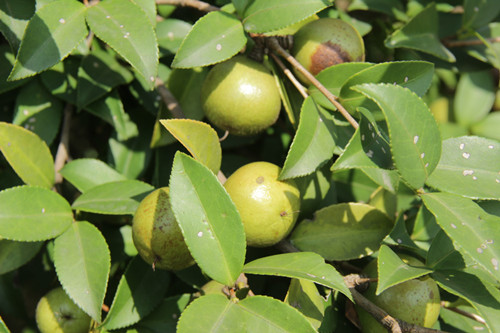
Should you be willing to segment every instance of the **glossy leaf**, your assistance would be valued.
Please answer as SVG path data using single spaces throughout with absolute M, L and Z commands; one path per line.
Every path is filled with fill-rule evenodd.
M 158 69 L 158 47 L 154 30 L 148 18 L 142 9 L 134 3 L 130 1 L 114 0 L 100 2 L 88 8 L 87 15 L 87 23 L 97 37 L 105 42 L 134 67 L 146 81 L 151 89 L 153 88 Z
M 440 134 L 436 122 L 425 103 L 416 95 L 408 89 L 397 86 L 385 84 L 363 84 L 353 88 L 376 102 L 384 114 L 389 130 L 391 151 L 396 168 L 409 185 L 416 189 L 421 188 L 429 175 L 435 168 L 439 160 L 441 152 L 440 141 Z
M 478 311 L 481 317 L 485 319 L 490 332 L 495 333 L 500 332 L 500 316 L 498 316 L 500 309 L 500 291 L 489 284 L 482 281 L 474 275 L 460 271 L 450 270 L 436 271 L 430 276 L 437 282 L 439 286 L 448 292 L 463 298 L 470 302 L 473 307 Z
M 428 251 L 426 262 L 427 265 L 435 270 L 444 270 L 448 269 L 459 270 L 465 268 L 465 262 L 461 254 L 454 248 L 453 242 L 442 229 L 434 238 Z
M 0 333 L 10 333 L 9 329 L 7 327 L 3 321 L 2 317 L 0 315 Z
M 14 67 L 9 77 L 9 80 L 16 80 L 36 74 L 49 68 L 56 64 L 66 57 L 86 36 L 88 31 L 85 22 L 85 17 L 86 7 L 80 2 L 73 0 L 58 0 L 50 3 L 37 10 L 35 14 L 30 20 L 24 33 Z
M 46 143 L 35 134 L 30 131 L 18 126 L 2 122 L 0 122 L 0 150 L 16 173 L 26 184 L 51 188 L 54 182 L 54 162 L 50 151 Z
M 243 271 L 244 273 L 266 275 L 275 275 L 308 280 L 316 283 L 339 291 L 350 298 L 351 294 L 345 284 L 342 276 L 337 272 L 333 266 L 326 264 L 323 258 L 318 254 L 311 252 L 298 252 L 294 253 L 288 253 L 269 256 L 260 258 L 245 264 Z
M 467 136 L 462 137 L 452 138 L 443 141 L 442 148 L 442 156 L 434 172 L 428 179 L 427 184 L 432 187 L 445 192 L 448 192 L 475 199 L 500 199 L 500 142 L 479 137 Z
M 155 27 L 156 25 L 157 13 L 155 0 L 131 0 L 136 4 L 143 10 L 152 26 Z
M 115 87 L 124 84 L 128 83 L 133 80 L 133 75 L 121 64 L 116 60 L 111 52 L 107 52 L 96 49 L 84 57 L 78 71 L 77 94 L 77 105 L 80 109 L 97 100 L 109 92 Z
M 246 39 L 241 22 L 235 17 L 227 13 L 220 11 L 208 13 L 198 20 L 192 28 L 182 43 L 172 63 L 172 68 L 187 68 L 211 65 L 226 60 L 233 56 L 245 46 L 247 40 Z
M 162 300 L 169 285 L 170 277 L 169 272 L 164 270 L 153 271 L 150 265 L 146 264 L 140 256 L 136 256 L 129 264 L 118 285 L 116 293 L 113 302 L 102 326 L 109 330 L 125 327 L 136 323 L 153 311 L 153 310 Z
M 0 275 L 14 270 L 22 266 L 31 260 L 38 252 L 42 246 L 44 242 L 23 242 L 13 241 L 5 239 L 0 239 Z
M 313 282 L 307 280 L 297 279 L 292 279 L 287 293 L 284 302 L 295 308 L 303 314 L 313 326 L 316 330 L 319 328 L 324 317 L 325 307 L 325 303 L 317 288 Z
M 438 22 L 439 24 L 438 13 L 435 4 L 433 3 L 429 5 L 415 16 L 404 26 L 401 29 L 397 30 L 389 36 L 385 43 L 386 47 L 393 48 L 398 48 L 403 47 L 417 50 L 434 56 L 449 62 L 455 62 L 456 60 L 454 55 L 446 48 L 440 42 L 438 34 Z
M 482 71 L 465 73 L 461 74 L 460 79 L 458 83 L 453 105 L 455 118 L 458 123 L 465 126 L 470 126 L 480 121 L 488 114 L 492 107 L 495 99 L 495 93 L 498 87 L 493 83 L 493 78 L 490 71 Z
M 360 107 L 364 107 L 373 110 L 374 106 L 373 101 L 369 100 L 366 96 L 351 88 L 357 85 L 367 83 L 383 83 L 396 84 L 407 88 L 411 90 L 419 96 L 423 96 L 430 87 L 434 71 L 434 64 L 422 61 L 400 61 L 398 62 L 389 62 L 372 65 L 358 72 L 345 81 L 339 93 L 340 100 L 343 106 L 353 113 Z
M 9 43 L 11 48 L 18 51 L 24 31 L 29 20 L 33 15 L 35 11 L 35 3 L 28 1 L 2 1 L 0 4 L 0 30 Z
M 402 261 L 398 255 L 394 252 L 386 245 L 382 245 L 379 251 L 379 255 L 377 260 L 378 270 L 378 280 L 376 292 L 376 295 L 378 295 L 388 288 L 398 284 L 412 279 L 417 278 L 432 272 L 432 270 L 422 267 L 411 266 Z
M 292 143 L 282 170 L 278 179 L 287 179 L 307 175 L 312 173 L 332 158 L 335 146 L 335 126 L 332 115 L 327 111 L 317 105 L 310 96 L 303 103 L 298 129 Z
M 63 234 L 56 238 L 54 245 L 54 263 L 57 275 L 60 282 L 66 292 L 74 302 L 95 320 L 101 322 L 101 311 L 107 286 L 111 259 L 109 250 L 105 239 L 97 228 L 88 222 L 74 222 Z
M 213 173 L 205 166 L 183 153 L 177 152 L 174 159 L 170 181 L 171 205 L 191 254 L 202 270 L 213 279 L 226 285 L 232 285 L 240 274 L 244 262 L 246 246 L 243 226 L 239 214 L 226 191 Z
M 141 200 L 154 189 L 151 185 L 135 180 L 122 180 L 120 181 L 108 182 L 92 187 L 77 198 L 73 203 L 72 208 L 83 211 L 104 214 L 117 215 L 130 214 L 134 214 Z
M 362 203 L 342 203 L 323 208 L 317 211 L 313 220 L 305 220 L 299 223 L 294 230 L 291 236 L 291 243 L 302 251 L 310 251 L 318 253 L 327 260 L 346 260 L 364 257 L 371 254 L 377 250 L 384 237 L 388 235 L 392 227 L 392 223 L 386 215 L 373 207 Z
M 57 99 L 50 95 L 38 81 L 34 80 L 22 87 L 17 96 L 16 101 L 14 118 L 12 124 L 22 126 L 36 134 L 49 145 L 50 145 L 59 132 L 59 125 L 61 121 L 63 109 L 62 103 Z
M 500 273 L 499 269 L 500 261 L 500 246 L 497 240 L 500 239 L 500 230 L 498 226 L 500 222 L 500 217 L 486 213 L 481 207 L 471 200 L 460 196 L 446 193 L 431 193 L 423 196 L 423 201 L 426 206 L 435 216 L 438 223 L 451 239 L 456 242 L 461 248 L 464 251 L 500 281 Z
M 118 140 L 125 141 L 138 135 L 138 129 L 136 124 L 132 121 L 130 119 L 129 115 L 125 112 L 124 107 L 119 95 L 116 91 L 113 91 L 105 97 L 87 106 L 86 110 L 104 120 L 113 126 L 116 131 Z
M 164 20 L 157 23 L 156 27 L 156 31 L 160 52 L 169 54 L 167 53 L 175 54 L 178 50 L 183 40 L 192 28 L 192 25 L 187 22 L 177 19 L 168 18 Z
M 480 28 L 492 21 L 500 14 L 500 4 L 498 1 L 486 0 L 488 1 L 474 0 L 465 0 L 464 4 L 463 27 L 467 29 L 475 29 Z
M 87 192 L 90 188 L 109 182 L 124 180 L 127 178 L 100 160 L 87 158 L 81 158 L 83 159 L 78 159 L 68 162 L 60 171 L 61 175 L 81 192 Z
M 204 332 L 208 333 L 227 332 L 242 332 L 244 331 L 249 333 L 266 332 L 272 333 L 277 332 L 302 332 L 300 333 L 316 332 L 313 327 L 301 313 L 294 308 L 284 303 L 273 298 L 259 295 L 246 298 L 236 303 L 229 300 L 224 295 L 216 294 L 202 296 L 191 303 L 182 314 L 177 325 L 177 333 Z
M 0 192 L 0 201 L 2 204 L 0 207 L 0 237 L 11 240 L 20 241 L 39 241 L 53 238 L 64 232 L 71 224 L 73 217 L 71 209 L 67 201 L 61 196 L 55 192 L 44 188 L 28 186 L 21 186 L 8 189 Z
M 169 119 L 167 120 L 160 120 L 160 122 L 191 154 L 198 161 L 206 166 L 215 174 L 219 171 L 222 157 L 222 153 L 219 138 L 216 132 L 211 126 L 204 122 L 188 119 Z
M 253 33 L 260 33 L 272 31 L 286 27 L 303 20 L 331 5 L 330 1 L 324 0 L 289 0 L 284 2 L 280 0 L 257 0 L 249 2 L 245 9 L 243 17 L 243 24 L 246 31 Z

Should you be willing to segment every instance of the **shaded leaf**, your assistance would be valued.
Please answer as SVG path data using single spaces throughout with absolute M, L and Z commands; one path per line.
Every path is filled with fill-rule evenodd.
M 37 135 L 19 126 L 6 123 L 0 121 L 0 150 L 16 173 L 26 184 L 40 186 L 47 188 L 52 188 L 54 181 L 54 162 L 50 151 L 46 143 L 40 139 Z
M 157 23 L 156 28 L 156 32 L 158 40 L 159 47 L 161 53 L 167 53 L 175 54 L 178 50 L 183 40 L 191 29 L 192 25 L 185 21 L 177 19 L 168 18 L 164 20 Z
M 76 105 L 76 94 L 78 70 L 81 62 L 79 58 L 69 56 L 62 62 L 60 62 L 41 74 L 40 77 L 42 82 L 52 95 L 69 103 Z
M 4 1 L 0 2 L 0 30 L 5 38 L 7 39 L 10 45 L 11 49 L 17 51 L 20 45 L 24 31 L 29 20 L 35 12 L 35 3 L 31 1 L 17 1 Z
M 292 143 L 290 148 L 282 170 L 279 176 L 280 180 L 307 175 L 312 173 L 332 158 L 335 146 L 335 126 L 332 115 L 327 111 L 317 105 L 310 96 L 303 102 L 298 129 Z
M 442 44 L 439 39 L 438 32 L 438 22 L 439 24 L 438 13 L 435 4 L 433 3 L 429 5 L 415 16 L 404 26 L 401 29 L 397 30 L 389 36 L 385 42 L 386 47 L 393 48 L 403 47 L 417 50 L 434 56 L 449 62 L 455 62 L 456 60 L 455 56 L 446 48 Z
M 100 160 L 87 158 L 83 158 L 70 161 L 60 170 L 61 175 L 81 192 L 87 192 L 90 188 L 109 182 L 124 180 L 127 178 Z
M 438 223 L 441 227 L 452 240 L 457 242 L 458 246 L 500 281 L 500 273 L 499 269 L 500 257 L 500 247 L 497 240 L 500 239 L 500 230 L 498 226 L 500 222 L 500 217 L 486 213 L 481 207 L 471 200 L 460 196 L 446 193 L 430 193 L 422 196 L 425 205 L 435 216 Z
M 473 29 L 480 28 L 492 21 L 499 15 L 500 11 L 500 4 L 498 1 L 486 0 L 488 1 L 474 0 L 464 0 L 464 15 L 462 16 L 462 20 L 463 28 L 469 29 Z
M 215 174 L 219 171 L 221 163 L 222 155 L 221 147 L 217 133 L 211 126 L 204 122 L 188 119 L 169 119 L 167 120 L 160 120 L 160 122 L 191 154 L 198 161 L 206 166 Z
M 0 239 L 0 275 L 9 272 L 18 268 L 22 266 L 31 260 L 38 252 L 42 246 L 44 242 L 23 242 L 13 241 L 5 239 Z
M 295 308 L 303 314 L 313 326 L 316 330 L 319 328 L 324 317 L 325 308 L 325 304 L 324 300 L 313 282 L 307 280 L 297 279 L 292 279 L 287 293 L 284 302 Z
M 318 254 L 310 252 L 297 252 L 295 253 L 288 253 L 269 256 L 260 258 L 245 264 L 242 272 L 251 274 L 272 275 L 283 276 L 292 278 L 305 279 L 341 292 L 351 299 L 351 295 L 345 283 L 342 276 L 337 272 L 333 266 L 326 264 L 323 258 Z
M 223 295 L 217 294 L 203 296 L 192 302 L 183 312 L 179 320 L 176 331 L 180 333 L 201 332 L 213 333 L 218 332 L 246 332 L 250 333 L 255 332 L 302 332 L 300 333 L 316 332 L 313 327 L 301 313 L 294 308 L 284 303 L 273 298 L 259 295 L 246 298 L 236 303 L 229 300 Z
M 205 166 L 183 153 L 177 152 L 174 159 L 170 181 L 171 205 L 184 237 L 186 243 L 193 257 L 202 270 L 213 279 L 226 285 L 232 285 L 240 274 L 244 262 L 246 247 L 244 230 L 239 214 L 226 191 L 213 173 Z
M 444 270 L 448 269 L 459 270 L 465 268 L 465 262 L 461 254 L 454 248 L 453 242 L 442 229 L 433 239 L 427 255 L 426 264 L 435 270 Z
M 383 13 L 389 16 L 399 18 L 404 15 L 404 9 L 402 3 L 398 0 L 353 0 L 350 4 L 348 8 L 349 11 L 356 10 L 360 10 L 373 11 Z
M 7 239 L 19 241 L 39 241 L 53 238 L 64 232 L 71 224 L 73 217 L 70 206 L 66 200 L 57 193 L 44 188 L 25 186 L 21 186 L 8 189 L 0 192 L 0 201 L 2 204 L 0 207 L 0 237 Z
M 169 285 L 170 277 L 169 272 L 164 270 L 153 271 L 150 265 L 146 264 L 140 256 L 136 256 L 129 264 L 118 285 L 113 302 L 102 326 L 109 330 L 125 327 L 134 324 L 138 322 L 152 312 L 155 307 L 161 302 Z
M 331 5 L 331 2 L 326 0 L 289 0 L 285 2 L 278 0 L 256 0 L 248 3 L 244 11 L 243 20 L 243 24 L 246 31 L 254 33 L 260 33 L 272 31 L 286 27 L 303 20 Z
M 102 214 L 118 215 L 129 214 L 134 214 L 141 200 L 154 189 L 151 185 L 135 180 L 120 180 L 118 181 L 108 182 L 92 187 L 80 195 L 73 203 L 72 208 L 78 210 Z
M 101 311 L 107 286 L 111 259 L 109 250 L 106 241 L 98 229 L 93 225 L 88 222 L 75 222 L 61 235 L 54 242 L 54 263 L 57 275 L 60 282 L 66 292 L 74 302 L 95 320 L 101 322 Z
M 442 146 L 442 155 L 438 165 L 427 181 L 427 185 L 442 191 L 448 192 L 475 199 L 500 199 L 500 143 L 496 141 L 474 136 L 462 136 L 464 137 L 452 138 L 443 141 Z
M 393 245 L 408 249 L 416 253 L 421 256 L 425 256 L 426 252 L 417 245 L 410 237 L 406 228 L 406 222 L 404 214 L 400 214 L 397 219 L 395 223 L 394 227 L 388 236 L 384 239 L 384 243 L 389 245 Z
M 241 22 L 235 17 L 227 13 L 220 11 L 208 13 L 197 21 L 188 34 L 182 43 L 172 63 L 172 68 L 187 68 L 211 65 L 226 60 L 233 56 L 245 46 L 247 40 L 246 39 Z
M 191 300 L 191 294 L 182 294 L 165 298 L 161 304 L 153 310 L 153 312 L 140 321 L 135 327 L 141 332 L 144 330 L 148 332 L 176 332 L 176 326 L 178 319 L 185 308 Z
M 15 56 L 12 52 L 10 48 L 7 44 L 2 44 L 0 47 L 0 94 L 11 90 L 26 83 L 27 80 L 29 80 L 28 78 L 14 81 L 6 81 L 13 67 L 15 60 Z
M 56 64 L 66 57 L 86 36 L 88 31 L 85 22 L 85 17 L 86 7 L 80 2 L 73 0 L 58 0 L 50 3 L 37 10 L 35 14 L 30 20 L 24 33 L 14 66 L 8 80 L 16 80 L 36 74 L 49 68 Z
M 203 82 L 208 72 L 207 68 L 203 68 L 197 67 L 198 68 L 182 69 L 174 69 L 168 79 L 168 88 L 176 98 L 182 108 L 185 116 L 190 119 L 200 120 L 204 117 L 204 113 L 202 109 L 200 95 Z
M 106 0 L 88 8 L 87 13 L 87 22 L 89 26 L 99 39 L 103 40 L 135 68 L 148 84 L 149 89 L 153 88 L 158 69 L 158 47 L 154 30 L 148 18 L 142 9 L 134 3 L 130 1 L 116 0 Z
M 385 214 L 371 206 L 361 203 L 342 203 L 323 208 L 317 211 L 313 220 L 305 220 L 299 223 L 291 234 L 291 243 L 302 251 L 310 251 L 318 253 L 327 260 L 346 260 L 360 258 L 369 255 L 378 250 L 381 242 L 389 233 L 393 224 Z
M 353 88 L 376 102 L 384 114 L 389 130 L 391 151 L 395 165 L 403 178 L 415 189 L 421 188 L 429 175 L 435 168 L 441 155 L 440 138 L 440 134 L 435 120 L 425 103 L 415 94 L 408 89 L 398 86 L 383 84 L 363 84 Z
M 482 120 L 471 127 L 470 130 L 472 134 L 483 137 L 500 141 L 500 133 L 497 128 L 500 128 L 500 112 L 491 112 Z

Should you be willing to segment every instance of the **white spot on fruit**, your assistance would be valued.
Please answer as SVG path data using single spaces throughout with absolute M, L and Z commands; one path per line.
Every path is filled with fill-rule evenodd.
M 402 242 L 402 240 L 398 238 L 397 241 L 398 244 L 401 244 Z
M 363 142 L 365 140 L 365 136 L 366 135 L 362 134 L 361 139 Z
M 123 25 L 118 26 L 121 28 L 122 28 L 125 26 Z
M 370 150 L 365 154 L 370 158 L 374 157 L 373 156 L 373 152 L 374 151 Z
M 24 111 L 23 109 L 23 114 L 26 115 L 30 114 L 29 113 L 29 111 L 25 109 Z
M 152 75 L 150 78 L 151 83 L 152 82 L 156 81 L 155 80 L 155 79 Z
M 495 147 L 493 145 L 489 145 L 488 147 L 489 149 L 493 149 Z
M 468 159 L 470 156 L 470 154 L 465 152 L 461 155 L 466 159 Z
M 45 213 L 45 208 L 42 208 L 41 212 L 44 213 Z
M 110 19 L 111 17 L 112 16 L 108 15 L 107 14 L 106 19 Z
M 425 153 L 421 153 L 420 157 L 421 157 L 422 160 L 425 156 Z
M 483 254 L 483 249 L 479 248 L 477 248 L 477 252 L 481 254 L 482 252 Z
M 426 163 L 425 166 L 426 169 L 429 165 L 429 163 Z
M 59 21 L 61 24 L 67 23 L 66 22 L 64 18 L 60 18 Z
M 463 173 L 464 176 L 471 175 L 475 174 L 474 173 L 474 170 L 464 170 Z
M 219 51 L 223 50 L 222 49 L 222 46 L 219 42 L 216 46 L 216 50 Z
M 452 223 L 450 224 L 453 229 L 456 229 L 458 227 L 454 224 Z
M 168 31 L 167 37 L 171 40 L 175 39 L 174 38 L 174 33 L 170 31 L 169 33 Z
M 404 78 L 404 82 L 407 83 L 409 79 L 407 76 Z
M 204 236 L 203 235 L 203 232 L 201 231 L 199 232 L 198 232 L 197 236 L 200 237 Z
M 491 260 L 492 266 L 493 264 L 494 269 L 498 271 L 499 265 L 499 263 L 497 259 L 496 258 L 492 258 Z
M 473 180 L 477 180 L 477 177 L 475 176 L 472 177 Z
M 462 142 L 459 147 L 462 151 L 463 150 L 465 146 L 464 142 L 463 144 Z
M 413 140 L 414 144 L 418 144 L 417 143 L 419 139 L 419 136 L 415 135 L 417 136 L 414 136 Z

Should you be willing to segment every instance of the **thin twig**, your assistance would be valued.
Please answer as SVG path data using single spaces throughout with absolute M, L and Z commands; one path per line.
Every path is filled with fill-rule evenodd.
M 455 307 L 448 307 L 443 305 L 443 307 L 449 310 L 464 316 L 468 318 L 472 319 L 484 325 L 487 325 L 486 321 L 480 316 L 476 314 L 465 311 Z
M 168 110 L 171 112 L 174 118 L 186 118 L 186 117 L 179 103 L 175 97 L 160 78 L 156 78 L 155 83 L 156 88 Z
M 63 179 L 62 175 L 59 172 L 68 160 L 69 158 L 69 144 L 70 132 L 72 113 L 72 104 L 66 104 L 64 111 L 62 128 L 60 140 L 55 158 L 54 164 L 55 174 L 55 184 L 59 184 L 62 183 Z
M 281 68 L 283 72 L 288 78 L 291 82 L 296 88 L 303 97 L 306 98 L 309 96 L 305 88 L 298 80 L 293 74 L 274 53 L 270 54 L 273 59 L 278 65 Z
M 194 0 L 156 0 L 156 4 L 159 5 L 170 5 L 186 7 L 191 7 L 199 10 L 208 12 L 221 10 L 220 9 L 220 8 L 211 5 L 202 1 Z
M 484 41 L 486 41 L 492 43 L 500 43 L 500 37 L 495 37 L 493 38 L 486 38 L 483 40 L 479 39 L 475 39 L 459 41 L 443 41 L 443 43 L 446 47 L 451 48 L 458 47 L 473 46 L 480 45 L 484 45 Z
M 269 48 L 277 53 L 284 58 L 302 74 L 333 104 L 347 121 L 356 129 L 360 126 L 358 124 L 356 121 L 342 105 L 337 101 L 337 97 L 334 95 L 325 87 L 306 69 L 287 51 L 279 45 L 279 43 L 275 37 L 271 37 L 267 39 L 267 44 Z

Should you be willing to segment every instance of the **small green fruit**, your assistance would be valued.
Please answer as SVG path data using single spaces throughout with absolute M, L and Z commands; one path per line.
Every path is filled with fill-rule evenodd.
M 429 328 L 435 324 L 439 316 L 440 310 L 440 298 L 438 286 L 434 280 L 427 276 L 403 282 L 387 289 L 377 296 L 375 294 L 376 288 L 376 284 L 372 283 L 369 288 L 363 295 L 372 302 L 386 311 L 392 316 L 410 323 Z M 385 333 L 388 331 L 374 319 L 370 314 L 360 307 L 356 307 L 363 333 Z M 377 275 L 377 266 L 376 259 L 368 264 L 364 271 L 367 276 L 374 277 Z M 408 264 L 415 266 L 423 266 L 422 262 L 412 257 L 404 256 L 400 258 Z
M 245 136 L 259 133 L 275 123 L 278 117 L 281 106 L 281 99 L 276 81 L 264 65 L 243 56 L 235 56 L 229 60 L 216 65 L 211 69 L 202 86 L 201 95 L 202 106 L 205 114 L 212 124 L 223 130 L 227 130 L 231 134 Z
M 91 318 L 72 301 L 63 289 L 60 287 L 50 291 L 39 300 L 36 309 L 36 323 L 41 333 L 89 333 Z
M 171 208 L 168 187 L 164 187 L 154 191 L 144 198 L 139 205 L 133 219 L 132 234 L 134 244 L 140 256 L 149 264 L 156 268 L 171 270 L 180 270 L 191 266 L 194 262 L 192 258 Z
M 363 40 L 358 31 L 348 23 L 342 20 L 333 18 L 321 18 L 321 19 L 313 21 L 302 27 L 294 36 L 294 44 L 292 53 L 297 60 L 311 73 L 315 75 L 327 67 L 346 62 L 360 62 L 365 60 L 365 52 Z M 311 84 L 301 73 L 295 71 L 296 75 L 306 84 Z
M 242 219 L 246 235 L 246 241 L 249 246 L 264 247 L 274 245 L 287 236 L 292 229 L 297 219 L 300 207 L 300 192 L 294 180 L 279 181 L 278 177 L 281 170 L 278 166 L 267 162 L 253 162 L 238 169 L 228 178 L 224 186 L 238 210 Z

